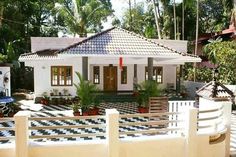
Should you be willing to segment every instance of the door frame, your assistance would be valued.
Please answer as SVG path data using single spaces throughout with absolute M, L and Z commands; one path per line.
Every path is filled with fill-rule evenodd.
M 103 90 L 105 91 L 116 92 L 118 88 L 118 70 L 117 66 L 103 66 Z M 114 86 L 113 90 L 106 90 L 105 87 L 106 87 L 105 82 L 106 78 L 104 77 L 106 77 L 105 68 L 114 68 L 115 70 L 116 76 L 114 76 L 114 82 L 115 80 L 114 85 Z

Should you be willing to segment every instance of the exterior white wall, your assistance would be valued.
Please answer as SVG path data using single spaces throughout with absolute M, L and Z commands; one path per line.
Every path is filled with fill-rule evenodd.
M 86 143 L 80 144 L 76 143 L 72 144 L 56 144 L 49 145 L 47 144 L 38 146 L 36 145 L 30 147 L 29 152 L 29 157 L 72 157 L 106 157 L 106 144 L 103 142 L 97 143 L 91 142 L 87 144 Z
M 5 90 L 7 92 L 6 95 L 9 96 L 11 95 L 11 80 L 10 71 L 10 67 L 8 66 L 2 66 L 1 68 L 0 66 L 0 70 L 2 74 L 0 76 L 0 91 Z M 4 82 L 4 77 L 7 77 L 8 78 L 8 82 Z
M 120 152 L 119 156 L 122 157 L 152 157 L 156 156 L 165 157 L 184 157 L 185 155 L 184 156 L 185 150 L 184 152 L 185 146 L 185 138 L 181 137 L 169 137 L 165 136 L 165 138 L 160 138 L 150 137 L 149 139 L 143 140 L 134 140 L 121 141 L 120 144 Z
M 151 157 L 155 156 L 166 157 L 185 157 L 185 137 L 169 137 L 163 136 L 165 137 L 154 138 L 152 137 L 144 139 L 120 140 L 120 146 L 119 157 Z M 57 143 L 51 144 L 45 143 L 35 144 L 31 144 L 29 148 L 29 157 L 69 157 L 67 156 L 74 157 L 107 157 L 106 149 L 107 149 L 105 141 L 101 141 L 97 142 L 82 142 L 84 143 L 72 142 L 69 144 L 64 143 Z M 223 157 L 225 153 L 225 141 L 219 143 L 210 145 L 209 142 L 209 135 L 198 135 L 197 141 L 194 141 L 199 144 L 197 144 L 196 157 Z M 0 157 L 15 157 L 15 152 L 13 147 L 7 148 L 0 148 Z
M 152 66 L 156 66 L 163 67 L 163 83 L 161 85 L 162 87 L 166 87 L 167 83 L 174 83 L 175 87 L 176 85 L 176 67 L 178 66 L 174 65 L 159 65 L 155 64 Z M 145 81 L 145 69 L 146 65 L 137 65 L 137 69 L 138 83 L 140 83 L 144 81 Z
M 224 157 L 225 155 L 225 141 L 215 144 L 209 144 L 209 135 L 198 135 L 197 141 L 195 142 L 198 142 L 197 153 L 199 153 L 195 156 L 198 157 Z
M 44 92 L 46 92 L 49 94 L 52 89 L 58 89 L 60 93 L 64 89 L 68 89 L 68 92 L 73 95 L 77 94 L 76 93 L 74 85 L 70 86 L 51 86 L 51 66 L 72 66 L 72 70 L 73 76 L 72 75 L 73 83 L 78 83 L 79 81 L 78 77 L 76 76 L 75 72 L 79 72 L 82 73 L 82 60 L 81 56 L 80 58 L 76 57 L 78 58 L 70 58 L 68 62 L 68 60 L 58 60 L 42 61 L 26 62 L 26 66 L 30 66 L 34 67 L 34 88 L 35 96 L 42 96 L 43 91 Z
M 120 91 L 128 91 L 133 90 L 133 85 L 134 69 L 134 65 L 132 64 L 125 64 L 122 66 L 127 66 L 127 84 L 121 84 L 121 70 L 119 69 L 119 65 L 115 64 L 113 64 L 113 66 L 117 66 L 117 84 L 118 82 L 117 90 Z M 154 63 L 154 66 L 158 66 L 163 67 L 163 83 L 160 85 L 165 88 L 167 83 L 173 83 L 175 86 L 176 82 L 176 65 L 155 65 Z M 103 90 L 104 84 L 103 76 L 104 78 L 103 68 L 104 66 L 108 66 L 108 64 L 98 64 L 100 65 L 91 64 L 89 67 L 90 70 L 89 77 L 93 82 L 93 66 L 99 66 L 100 68 L 100 82 L 101 83 L 97 84 L 100 89 Z M 146 65 L 137 65 L 137 71 L 138 83 L 143 83 L 141 82 L 145 81 L 145 69 Z
M 78 83 L 78 79 L 76 75 L 75 74 L 76 70 L 82 73 L 82 59 L 81 57 L 78 57 L 74 58 L 70 58 L 62 60 L 53 60 L 31 61 L 27 61 L 25 66 L 29 66 L 34 67 L 34 90 L 36 96 L 41 96 L 43 92 L 47 92 L 49 94 L 52 89 L 58 89 L 60 93 L 64 88 L 68 89 L 70 94 L 75 95 L 76 93 L 74 85 L 70 86 L 51 86 L 51 66 L 72 66 L 73 68 L 73 83 Z M 134 65 L 135 64 L 126 64 L 127 61 L 124 61 L 124 66 L 127 66 L 127 84 L 121 84 L 121 71 L 118 64 L 113 64 L 113 66 L 117 66 L 117 84 L 118 82 L 117 89 L 119 91 L 129 91 L 133 90 Z M 171 83 L 176 84 L 176 65 L 165 65 L 155 64 L 154 62 L 154 66 L 158 66 L 163 67 L 163 83 L 160 85 L 165 88 L 167 83 Z M 91 81 L 93 81 L 93 66 L 100 66 L 100 84 L 98 84 L 98 86 L 102 91 L 103 89 L 104 84 L 103 77 L 104 77 L 103 68 L 105 66 L 109 66 L 109 64 L 94 64 L 94 60 L 89 58 L 88 62 L 89 66 L 88 70 L 89 76 L 88 76 Z M 137 66 L 137 71 L 138 83 L 145 81 L 145 70 L 146 64 L 140 64 L 138 65 Z

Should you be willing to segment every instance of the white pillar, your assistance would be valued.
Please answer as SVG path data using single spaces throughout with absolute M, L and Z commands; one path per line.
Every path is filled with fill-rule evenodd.
M 225 149 L 225 157 L 229 157 L 230 155 L 230 138 L 231 122 L 231 116 L 232 106 L 232 102 L 230 101 L 225 101 L 227 102 L 222 102 L 223 108 L 223 121 L 227 130 L 225 136 L 226 134 Z
M 15 150 L 16 156 L 14 157 L 28 157 L 28 145 L 29 133 L 28 129 L 29 125 L 28 124 L 28 117 L 30 116 L 30 112 L 26 111 L 21 111 L 16 114 L 15 114 L 14 118 L 15 124 L 15 146 L 16 152 Z
M 106 131 L 107 149 L 107 157 L 119 157 L 119 112 L 115 109 L 106 109 Z
M 198 144 L 197 137 L 197 119 L 198 109 L 194 108 L 188 108 L 190 109 L 186 112 L 186 116 L 185 119 L 186 121 L 185 130 L 186 128 L 185 133 L 186 140 L 185 151 L 185 157 L 197 157 L 197 142 Z

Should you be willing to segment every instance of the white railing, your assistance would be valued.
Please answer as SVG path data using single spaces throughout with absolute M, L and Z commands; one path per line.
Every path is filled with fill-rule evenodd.
M 14 132 L 15 130 L 14 124 L 13 126 L 4 126 L 4 123 L 8 123 L 10 122 L 14 123 L 14 119 L 12 118 L 0 118 L 0 132 L 5 132 L 10 131 Z M 14 134 L 12 135 L 11 136 L 8 132 L 5 136 L 0 136 L 0 143 L 4 141 L 14 140 L 15 138 Z
M 136 114 L 120 115 L 119 118 L 120 118 L 119 123 L 120 131 L 120 135 L 131 135 L 129 134 L 141 136 L 142 135 L 156 135 L 171 134 L 179 132 L 179 133 L 183 133 L 184 127 L 183 129 L 183 125 L 173 125 L 179 123 L 183 123 L 183 119 L 174 120 L 170 120 L 170 117 L 181 114 L 183 113 L 177 112 L 166 112 L 164 113 L 152 113 L 140 114 Z M 129 127 L 140 128 L 133 131 L 121 131 L 122 127 L 126 128 Z M 181 126 L 182 127 L 177 127 L 177 126 Z M 131 122 L 126 122 L 129 121 Z
M 104 129 L 106 125 L 101 123 L 102 124 L 83 124 L 79 123 L 74 125 L 55 125 L 46 126 L 41 124 L 40 123 L 40 122 L 44 122 L 57 121 L 59 120 L 64 121 L 76 122 L 77 120 L 98 119 L 105 119 L 105 116 L 79 116 L 81 117 L 75 116 L 77 117 L 29 117 L 29 120 L 32 124 L 32 122 L 36 123 L 35 122 L 39 123 L 40 125 L 36 126 L 31 126 L 30 125 L 29 130 L 33 131 L 36 130 L 48 130 L 46 131 L 61 129 L 84 129 L 95 128 Z M 32 135 L 32 132 L 31 135 L 28 137 L 31 139 L 43 139 L 62 138 L 68 138 L 85 137 L 104 136 L 105 136 L 105 132 L 101 132 L 101 131 L 98 133 L 80 133 L 66 134 L 60 133 L 49 135 Z
M 223 106 L 219 106 L 221 107 L 217 107 L 203 110 L 199 110 L 198 115 L 198 133 L 203 134 L 216 133 L 221 132 L 226 129 L 226 127 L 224 123 L 224 115 Z
M 169 102 L 169 106 L 168 108 L 169 112 L 180 112 L 185 111 L 183 110 L 189 107 L 194 107 L 196 102 L 193 100 L 186 101 L 182 100 L 180 101 L 167 101 Z

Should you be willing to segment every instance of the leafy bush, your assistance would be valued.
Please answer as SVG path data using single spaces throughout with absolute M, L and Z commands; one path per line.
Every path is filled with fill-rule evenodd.
M 162 92 L 163 91 L 159 88 L 158 83 L 154 82 L 156 81 L 151 81 L 149 80 L 137 85 L 138 93 L 137 100 L 137 104 L 138 102 L 139 106 L 147 107 L 149 99 L 149 97 L 153 97 L 160 96 Z
M 78 96 L 80 100 L 80 104 L 82 111 L 87 111 L 89 108 L 90 107 L 96 102 L 96 97 L 97 97 L 95 93 L 95 92 L 99 90 L 98 89 L 96 85 L 95 85 L 90 81 L 85 80 L 79 72 L 76 72 L 76 76 L 77 75 L 79 79 L 79 83 L 78 84 L 74 84 L 76 88 L 77 92 L 76 90 L 77 96 Z

